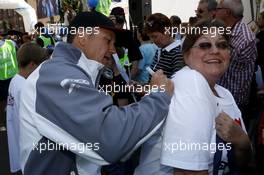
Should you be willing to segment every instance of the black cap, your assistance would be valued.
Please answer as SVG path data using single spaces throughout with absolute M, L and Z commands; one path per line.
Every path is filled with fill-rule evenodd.
M 123 16 L 125 15 L 124 9 L 121 7 L 116 7 L 112 9 L 110 15 L 116 15 L 114 16 L 118 15 Z
M 115 28 L 115 26 L 114 24 L 109 18 L 102 14 L 98 12 L 94 11 L 90 12 L 82 12 L 77 15 L 73 20 L 70 25 L 69 28 L 70 30 L 73 26 L 74 28 L 85 27 L 98 27 L 106 29 L 113 31 L 116 35 L 119 35 L 123 33 L 124 31 L 125 30 Z M 71 33 L 67 34 L 70 35 L 70 34 Z

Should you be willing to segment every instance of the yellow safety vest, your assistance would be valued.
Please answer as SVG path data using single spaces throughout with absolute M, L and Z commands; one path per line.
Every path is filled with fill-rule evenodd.
M 53 39 L 53 43 L 55 43 L 54 39 L 53 38 L 51 39 L 52 38 L 46 37 L 41 35 L 41 36 L 38 37 L 43 41 L 44 45 L 43 48 L 47 48 L 48 46 L 53 45 L 52 42 Z
M 14 45 L 11 40 L 5 40 L 5 42 L 0 48 L 0 80 L 5 80 L 11 78 L 16 74 L 18 73 L 18 65 L 16 57 L 16 49 Z
M 96 7 L 96 11 L 101 13 L 105 15 L 105 16 L 109 16 L 110 14 L 110 8 L 112 1 L 113 0 L 99 0 L 99 2 L 97 6 Z

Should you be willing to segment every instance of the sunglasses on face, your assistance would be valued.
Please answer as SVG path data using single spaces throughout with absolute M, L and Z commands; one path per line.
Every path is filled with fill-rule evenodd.
M 213 46 L 213 44 L 209 42 L 202 42 L 197 45 L 195 45 L 191 48 L 198 48 L 202 50 L 210 50 Z M 230 47 L 229 43 L 225 41 L 223 41 L 215 43 L 215 47 L 221 50 L 226 50 L 230 49 Z

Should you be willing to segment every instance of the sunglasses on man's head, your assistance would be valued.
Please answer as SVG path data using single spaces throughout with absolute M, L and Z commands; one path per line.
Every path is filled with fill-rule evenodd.
M 191 48 L 198 48 L 202 50 L 208 50 L 212 48 L 213 46 L 213 44 L 209 42 L 202 42 L 197 45 L 195 45 Z M 225 41 L 223 41 L 215 43 L 216 48 L 223 50 L 226 50 L 230 48 L 230 47 L 229 43 Z

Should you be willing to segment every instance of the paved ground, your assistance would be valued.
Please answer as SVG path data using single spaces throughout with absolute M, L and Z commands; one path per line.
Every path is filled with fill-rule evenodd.
M 8 153 L 7 136 L 6 131 L 2 131 L 1 127 L 0 130 L 0 175 L 11 175 L 11 173 L 9 171 L 9 158 Z
M 7 137 L 7 133 L 5 125 L 5 121 L 2 113 L 0 116 L 0 175 L 21 175 L 21 173 L 12 173 L 10 172 L 9 161 L 8 144 Z

